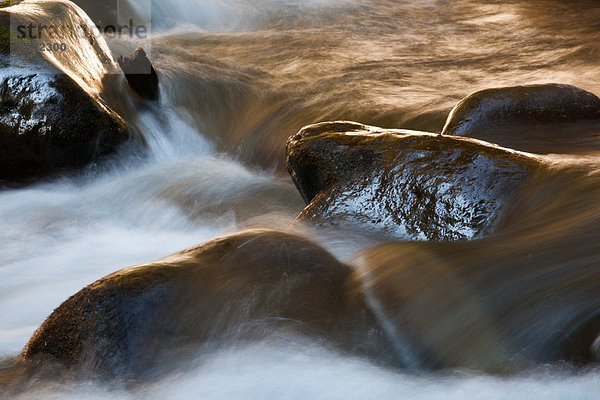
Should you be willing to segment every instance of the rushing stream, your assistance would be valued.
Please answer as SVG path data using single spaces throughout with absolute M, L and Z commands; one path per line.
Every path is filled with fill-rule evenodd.
M 154 260 L 208 240 L 249 227 L 268 227 L 307 233 L 341 260 L 358 266 L 360 252 L 380 243 L 378 239 L 355 232 L 319 230 L 290 224 L 305 205 L 285 169 L 285 140 L 306 125 L 322 121 L 349 120 L 377 126 L 439 132 L 450 109 L 464 96 L 485 88 L 549 82 L 568 83 L 600 95 L 600 6 L 596 0 L 579 1 L 379 0 L 157 0 L 152 2 L 152 37 L 145 40 L 104 36 L 113 56 L 127 55 L 140 45 L 146 47 L 159 74 L 161 98 L 157 104 L 144 103 L 123 92 L 124 80 L 109 74 L 100 84 L 95 74 L 84 82 L 91 94 L 96 91 L 145 140 L 145 148 L 130 144 L 99 166 L 22 188 L 0 190 L 0 361 L 16 357 L 36 329 L 59 304 L 86 285 L 121 268 Z M 198 360 L 186 370 L 168 373 L 156 381 L 130 386 L 125 382 L 31 382 L 19 398 L 352 399 L 526 399 L 596 399 L 600 394 L 600 373 L 592 367 L 580 371 L 566 365 L 543 365 L 506 377 L 465 370 L 429 373 L 389 369 L 358 358 L 343 355 L 300 337 L 270 338 L 249 346 L 234 346 Z M 526 241 L 568 233 L 569 240 L 554 240 L 554 251 L 540 248 L 540 263 L 560 254 L 591 269 L 600 267 L 598 224 L 600 220 L 600 153 L 598 145 L 538 156 L 554 171 L 571 171 L 566 179 L 531 181 L 519 198 L 521 208 L 515 210 L 501 239 L 482 243 L 475 256 L 486 257 L 501 248 L 517 262 L 530 256 Z M 66 71 L 77 75 L 85 56 L 74 61 L 54 59 Z M 148 11 L 148 0 L 131 0 L 125 5 L 140 13 Z M 564 284 L 576 294 L 581 283 L 572 277 Z M 96 74 L 108 67 L 93 63 L 88 67 Z

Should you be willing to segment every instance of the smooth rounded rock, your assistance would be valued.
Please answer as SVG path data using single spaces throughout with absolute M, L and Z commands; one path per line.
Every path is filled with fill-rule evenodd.
M 0 10 L 0 30 L 8 41 L 0 47 L 0 185 L 22 184 L 44 177 L 82 167 L 114 152 L 120 144 L 130 137 L 121 117 L 108 107 L 92 89 L 97 89 L 99 76 L 111 66 L 111 56 L 100 42 L 102 39 L 87 31 L 90 36 L 81 42 L 69 36 L 69 46 L 84 42 L 83 56 L 71 47 L 53 59 L 37 50 L 37 41 L 19 38 L 18 33 L 12 30 L 16 24 L 45 25 L 54 19 L 70 24 L 85 26 L 89 22 L 79 9 L 67 2 L 49 1 L 42 3 L 22 3 L 15 7 Z M 90 71 L 82 70 L 81 64 L 90 66 Z M 71 68 L 75 65 L 79 67 L 76 75 Z
M 265 339 L 286 332 L 310 338 L 353 354 L 372 356 L 378 361 L 390 356 L 382 336 L 353 281 L 351 268 L 339 262 L 320 247 L 298 236 L 267 230 L 252 230 L 216 239 L 154 262 L 121 270 L 91 284 L 70 298 L 54 311 L 35 333 L 21 354 L 24 360 L 43 362 L 57 362 L 69 368 L 77 367 L 102 374 L 143 376 L 154 367 L 170 365 L 170 370 L 188 357 L 208 352 L 226 344 Z
M 330 122 L 308 126 L 289 139 L 287 146 L 287 165 L 293 180 L 308 205 L 297 218 L 323 226 L 340 225 L 378 232 L 403 240 L 450 240 L 478 238 L 493 232 L 510 200 L 540 165 L 537 159 L 486 143 L 465 138 L 458 138 L 413 131 L 384 129 L 348 122 Z
M 463 99 L 451 110 L 442 131 L 442 135 L 467 136 L 484 140 L 520 150 L 543 153 L 568 151 L 586 151 L 592 148 L 600 148 L 600 100 L 596 95 L 574 86 L 563 84 L 541 84 L 488 89 L 476 92 Z

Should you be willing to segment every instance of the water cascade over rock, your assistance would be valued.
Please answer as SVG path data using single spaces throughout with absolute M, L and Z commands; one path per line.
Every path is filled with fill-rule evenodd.
M 2 161 L 23 162 L 19 168 L 1 164 L 0 170 L 23 173 L 0 184 L 0 397 L 14 399 L 289 399 L 364 400 L 503 399 L 590 400 L 600 391 L 600 249 L 600 140 L 598 123 L 600 12 L 597 1 L 371 0 L 0 0 L 0 113 Z M 114 58 L 131 54 L 142 46 L 160 78 L 160 95 L 151 101 L 135 93 Z M 32 39 L 46 25 L 49 40 Z M 36 51 L 35 44 L 52 45 L 52 51 Z M 123 142 L 128 136 L 143 138 L 143 143 Z
M 600 308 L 600 272 L 594 259 L 595 249 L 582 243 L 580 238 L 591 239 L 599 234 L 597 217 L 582 225 L 536 237 L 527 233 L 483 239 L 479 241 L 391 243 L 368 250 L 362 257 L 362 276 L 363 286 L 389 335 L 413 350 L 414 364 L 424 368 L 466 368 L 501 373 L 512 373 L 533 368 L 541 364 L 567 361 L 577 366 L 599 362 Z

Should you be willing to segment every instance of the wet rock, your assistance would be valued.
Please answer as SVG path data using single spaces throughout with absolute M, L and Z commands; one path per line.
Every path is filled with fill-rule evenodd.
M 102 52 L 98 42 L 85 41 L 91 54 L 97 54 L 97 59 L 89 54 L 86 60 L 65 54 L 55 55 L 54 64 L 44 58 L 44 52 L 37 52 L 37 43 L 26 39 L 20 39 L 17 33 L 11 30 L 8 11 L 0 10 L 0 32 L 3 39 L 0 48 L 0 184 L 10 184 L 26 182 L 60 172 L 72 170 L 100 159 L 116 150 L 119 144 L 128 139 L 127 130 L 122 119 L 104 104 L 95 93 L 86 91 L 99 83 L 95 81 L 96 73 L 100 74 L 105 65 L 111 63 L 109 56 Z M 45 2 L 43 7 L 38 11 L 39 3 L 31 3 L 32 8 L 22 7 L 9 14 L 14 26 L 19 21 L 44 24 L 54 15 L 58 18 L 68 17 L 78 21 L 79 15 L 70 3 L 58 2 Z M 85 62 L 94 63 L 94 72 L 81 71 L 81 66 Z M 79 66 L 79 75 L 69 75 L 72 62 Z
M 332 122 L 307 126 L 289 140 L 287 146 L 287 165 L 293 180 L 308 205 L 297 218 L 323 225 L 341 225 L 379 232 L 398 238 L 412 240 L 450 240 L 478 238 L 493 231 L 502 216 L 503 209 L 538 165 L 537 160 L 516 152 L 511 152 L 483 142 L 413 131 L 381 129 L 350 122 Z
M 154 100 L 158 99 L 158 76 L 155 70 L 142 47 L 139 47 L 131 56 L 127 57 L 120 56 L 117 61 L 122 69 L 131 88 L 142 97 L 147 99 Z
M 76 367 L 105 374 L 131 374 L 142 377 L 155 367 L 169 365 L 169 371 L 188 356 L 194 357 L 228 343 L 285 336 L 285 332 L 303 335 L 353 353 L 384 359 L 389 352 L 375 323 L 352 279 L 352 268 L 340 263 L 320 247 L 300 237 L 273 231 L 253 230 L 217 239 L 151 263 L 124 269 L 99 280 L 78 292 L 54 311 L 36 332 L 23 351 L 22 359 L 41 362 L 59 362 L 68 367 Z
M 41 73 L 34 67 L 15 68 L 5 67 L 0 72 L 0 182 L 24 181 L 83 166 L 115 151 L 119 144 L 128 138 L 127 131 L 121 118 L 100 104 L 86 93 L 67 76 L 59 73 Z
M 570 85 L 560 84 L 544 84 L 488 89 L 473 93 L 458 103 L 450 113 L 443 129 L 442 134 L 477 138 L 520 150 L 536 152 L 553 152 L 583 150 L 600 147 L 600 99 L 592 93 Z

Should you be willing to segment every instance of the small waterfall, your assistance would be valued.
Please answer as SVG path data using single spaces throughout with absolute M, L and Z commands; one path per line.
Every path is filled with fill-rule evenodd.
M 239 160 L 272 171 L 285 164 L 285 140 L 306 124 L 346 118 L 377 126 L 439 131 L 451 107 L 466 94 L 484 88 L 553 81 L 569 83 L 599 94 L 598 76 L 599 10 L 591 0 L 579 3 L 548 0 L 490 2 L 467 0 L 444 2 L 429 0 L 120 0 L 120 23 L 126 23 L 126 12 L 152 16 L 153 37 L 142 40 L 100 34 L 93 26 L 99 20 L 84 4 L 95 0 L 26 0 L 9 8 L 15 24 L 58 25 L 52 41 L 66 44 L 70 52 L 42 52 L 46 60 L 122 116 L 130 128 L 144 136 L 146 148 L 129 146 L 103 164 L 24 188 L 0 190 L 0 399 L 3 395 L 2 366 L 17 356 L 32 333 L 56 306 L 86 285 L 120 268 L 146 262 L 240 229 L 259 226 L 286 229 L 305 205 L 283 168 L 280 175 L 240 164 Z M 542 157 L 549 170 L 530 182 L 501 223 L 502 238 L 457 244 L 470 251 L 435 242 L 419 244 L 436 258 L 453 261 L 452 267 L 484 289 L 477 292 L 433 272 L 427 282 L 474 299 L 473 308 L 440 301 L 448 309 L 429 332 L 432 337 L 452 337 L 452 332 L 476 333 L 483 323 L 499 314 L 476 308 L 485 299 L 510 318 L 515 315 L 513 332 L 524 335 L 571 316 L 569 306 L 597 299 L 596 282 L 591 282 L 598 262 L 597 229 L 600 213 L 600 154 L 593 149 L 581 155 L 557 153 Z M 13 398 L 195 398 L 218 399 L 244 398 L 341 399 L 408 397 L 418 399 L 508 398 L 593 399 L 600 388 L 600 373 L 596 367 L 573 373 L 570 365 L 542 365 L 506 378 L 466 369 L 411 373 L 386 369 L 363 359 L 356 359 L 298 338 L 282 347 L 270 339 L 250 347 L 240 346 L 203 357 L 186 371 L 175 371 L 165 362 L 165 378 L 131 385 L 120 382 L 33 382 Z M 161 97 L 156 103 L 144 102 L 129 91 L 112 55 L 128 55 L 138 46 L 144 46 L 159 74 Z M 426 364 L 420 349 L 413 348 L 414 336 L 394 320 L 399 314 L 383 301 L 375 285 L 364 289 L 369 305 L 394 347 L 390 349 L 416 370 Z M 316 231 L 306 228 L 311 239 L 358 269 L 363 278 L 368 270 L 355 256 L 380 243 L 380 239 L 337 227 Z M 527 293 L 544 278 L 561 290 L 539 290 L 539 298 Z M 506 279 L 477 273 L 490 266 Z M 526 305 L 539 299 L 549 306 L 536 310 Z M 447 346 L 456 350 L 465 336 Z M 418 278 L 406 283 L 420 290 Z M 431 311 L 426 301 L 420 310 Z

